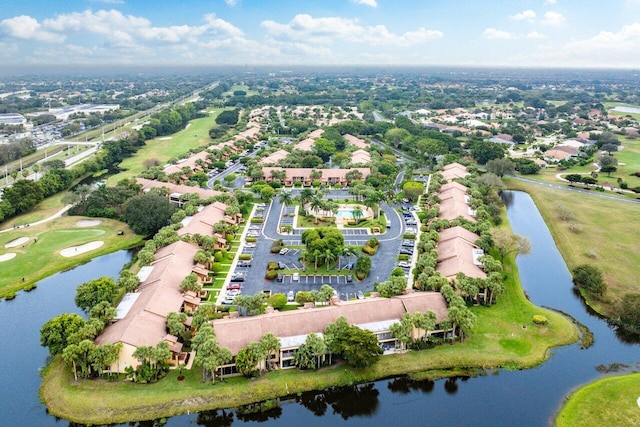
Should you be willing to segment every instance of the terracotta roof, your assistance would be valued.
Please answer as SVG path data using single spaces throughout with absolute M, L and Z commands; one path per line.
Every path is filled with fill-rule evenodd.
M 390 298 L 366 298 L 362 300 L 343 301 L 331 306 L 282 312 L 249 317 L 229 318 L 212 321 L 217 340 L 220 346 L 229 348 L 234 355 L 250 343 L 258 341 L 268 332 L 280 338 L 292 337 L 314 333 L 322 333 L 328 324 L 336 321 L 340 316 L 344 316 L 349 324 L 357 325 L 388 320 L 400 320 L 404 312 L 410 312 L 434 310 L 438 322 L 447 317 L 447 307 L 443 296 L 437 292 L 417 292 Z
M 288 151 L 284 150 L 279 150 L 261 159 L 258 163 L 261 164 L 276 164 L 281 160 L 285 158 L 290 154 Z
M 228 208 L 226 204 L 219 202 L 215 202 L 206 206 L 199 212 L 189 218 L 185 218 L 183 227 L 177 230 L 179 236 L 188 235 L 186 234 L 193 235 L 197 234 L 211 236 L 214 234 L 212 226 L 225 219 L 225 210 Z
M 352 159 L 351 158 L 351 163 L 357 164 L 366 163 L 370 163 L 371 161 L 371 155 L 367 151 L 360 149 L 359 149 L 351 153 Z
M 362 174 L 364 179 L 371 174 L 370 168 L 335 169 L 325 169 L 303 168 L 292 168 L 270 167 L 264 167 L 262 168 L 265 178 L 271 178 L 271 171 L 275 170 L 279 171 L 283 169 L 286 173 L 286 179 L 310 179 L 311 173 L 314 169 L 322 173 L 322 179 L 337 178 L 345 179 L 347 173 L 352 170 L 359 170 Z
M 315 139 L 319 138 L 324 132 L 324 130 L 322 129 L 317 129 L 308 134 L 308 138 Z
M 178 185 L 168 182 L 163 182 L 141 178 L 136 178 L 136 182 L 142 186 L 142 191 L 152 188 L 166 188 L 169 194 L 173 193 L 188 194 L 198 194 L 201 199 L 206 199 L 223 193 L 219 191 L 205 189 L 197 186 Z
M 156 251 L 155 260 L 152 264 L 153 269 L 147 278 L 138 288 L 140 295 L 132 307 L 124 318 L 108 326 L 96 339 L 96 344 L 124 342 L 133 346 L 155 346 L 166 337 L 166 317 L 169 312 L 179 312 L 183 302 L 183 297 L 180 291 L 180 284 L 185 277 L 192 272 L 193 258 L 199 247 L 179 241 Z
M 453 163 L 448 165 L 444 166 L 444 170 L 440 174 L 448 181 L 449 181 L 455 178 L 464 178 L 469 174 L 466 168 L 458 163 Z
M 315 139 L 308 138 L 298 142 L 295 146 L 294 144 L 294 149 L 297 149 L 303 151 L 311 151 L 315 143 Z
M 346 134 L 342 136 L 347 140 L 347 142 L 361 149 L 369 148 L 369 144 L 365 141 L 361 139 L 350 134 Z
M 447 198 L 441 199 L 439 213 L 438 217 L 444 219 L 453 220 L 460 216 L 474 222 L 478 221 L 471 214 L 471 209 L 466 200 L 466 195 L 458 191 L 452 192 L 454 190 L 448 190 L 450 191 L 446 194 Z
M 451 189 L 455 188 L 462 191 L 466 193 L 468 189 L 469 188 L 455 181 L 454 181 L 443 184 L 440 189 L 441 193 Z
M 475 242 L 480 239 L 480 236 L 460 226 L 455 226 L 443 230 L 439 232 L 439 238 L 438 242 L 439 244 L 448 240 L 452 239 L 456 239 L 460 238 L 469 243 L 475 245 Z
M 164 172 L 167 174 L 178 172 L 182 172 L 182 168 L 186 166 L 193 170 L 202 169 L 196 164 L 196 160 L 201 160 L 208 164 L 209 161 L 207 157 L 209 153 L 206 151 L 202 151 L 187 158 L 173 165 L 169 165 L 164 168 Z

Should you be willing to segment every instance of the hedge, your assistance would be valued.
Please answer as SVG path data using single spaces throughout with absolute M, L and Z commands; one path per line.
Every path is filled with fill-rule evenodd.
M 253 257 L 249 254 L 240 254 L 239 256 L 239 260 L 251 260 L 252 258 Z

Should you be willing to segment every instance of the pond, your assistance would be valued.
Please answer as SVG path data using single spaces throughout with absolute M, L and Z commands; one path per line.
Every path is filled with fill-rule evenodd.
M 570 274 L 531 198 L 524 192 L 507 192 L 508 216 L 514 232 L 531 238 L 532 252 L 518 259 L 521 280 L 528 296 L 535 304 L 555 308 L 568 313 L 587 326 L 594 333 L 595 345 L 583 350 L 576 345 L 555 349 L 547 362 L 533 369 L 522 371 L 503 370 L 480 377 L 415 382 L 403 378 L 389 379 L 361 385 L 307 393 L 282 401 L 278 407 L 261 413 L 252 413 L 260 405 L 240 410 L 211 411 L 169 418 L 166 424 L 171 426 L 192 425 L 222 426 L 258 422 L 271 426 L 289 425 L 323 426 L 336 424 L 355 426 L 390 425 L 400 421 L 408 425 L 507 425 L 538 426 L 548 424 L 565 396 L 574 388 L 602 376 L 595 367 L 619 363 L 637 367 L 640 352 L 637 339 L 618 332 L 597 316 L 590 313 L 573 291 Z M 0 303 L 0 319 L 6 327 L 0 331 L 2 365 L 0 375 L 2 383 L 0 415 L 4 425 L 54 425 L 58 420 L 49 416 L 37 396 L 40 379 L 36 371 L 45 364 L 46 350 L 39 346 L 39 329 L 46 320 L 62 312 L 77 311 L 73 303 L 74 291 L 78 284 L 101 275 L 115 275 L 131 256 L 125 251 L 99 257 L 85 265 L 42 281 L 33 293 L 19 295 L 15 301 Z

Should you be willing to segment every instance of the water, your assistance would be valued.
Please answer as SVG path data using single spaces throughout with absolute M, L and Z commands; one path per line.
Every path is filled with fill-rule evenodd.
M 40 403 L 38 392 L 41 380 L 38 372 L 46 363 L 49 350 L 40 346 L 39 333 L 41 326 L 48 320 L 62 313 L 73 312 L 81 314 L 74 302 L 75 290 L 78 285 L 94 278 L 102 276 L 111 276 L 117 279 L 120 269 L 132 258 L 128 251 L 121 251 L 96 258 L 90 262 L 68 271 L 59 273 L 39 282 L 37 288 L 30 293 L 20 292 L 15 300 L 0 302 L 0 323 L 4 325 L 0 330 L 0 358 L 1 362 L 0 367 L 0 423 L 4 426 L 39 426 L 54 425 L 55 419 L 47 414 L 44 406 Z
M 622 363 L 638 368 L 640 353 L 637 339 L 619 333 L 596 315 L 591 314 L 573 292 L 570 274 L 532 200 L 525 192 L 507 192 L 509 221 L 515 232 L 531 238 L 532 254 L 518 258 L 521 281 L 526 292 L 535 304 L 557 308 L 570 314 L 594 332 L 595 344 L 588 349 L 582 350 L 576 345 L 553 349 L 548 361 L 533 369 L 522 371 L 500 371 L 483 377 L 414 382 L 401 378 L 379 381 L 354 387 L 347 387 L 307 393 L 285 400 L 277 409 L 254 415 L 244 415 L 236 410 L 212 411 L 169 418 L 167 426 L 195 425 L 224 426 L 259 422 L 269 426 L 291 425 L 322 426 L 338 424 L 352 426 L 391 425 L 400 421 L 408 425 L 541 426 L 549 423 L 565 397 L 572 389 L 601 376 L 595 368 L 599 365 Z M 73 303 L 74 289 L 78 284 L 102 274 L 115 275 L 130 256 L 122 251 L 95 260 L 74 270 L 54 276 L 42 282 L 32 294 L 20 294 L 15 301 L 0 303 L 0 318 L 4 325 L 13 325 L 0 331 L 2 364 L 0 374 L 2 384 L 0 414 L 3 425 L 54 425 L 58 420 L 47 415 L 37 396 L 40 379 L 36 373 L 45 361 L 47 351 L 39 346 L 39 328 L 46 320 L 62 312 L 77 311 Z
M 640 108 L 632 107 L 621 106 L 617 106 L 611 109 L 614 111 L 633 114 L 640 114 Z
M 351 219 L 355 216 L 353 216 L 353 211 L 352 209 L 342 208 L 338 210 L 335 215 L 336 217 L 347 218 Z

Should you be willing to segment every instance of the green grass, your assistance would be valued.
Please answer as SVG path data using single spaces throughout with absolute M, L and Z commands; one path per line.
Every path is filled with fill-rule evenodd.
M 70 268 L 99 255 L 134 246 L 142 241 L 141 237 L 134 234 L 126 224 L 113 220 L 101 219 L 102 223 L 98 226 L 87 228 L 76 227 L 77 220 L 87 219 L 83 217 L 63 217 L 40 225 L 14 230 L 0 234 L 0 255 L 12 252 L 17 254 L 15 258 L 0 263 L 1 272 L 0 279 L 0 296 L 16 291 L 29 284 L 62 270 Z M 101 248 L 77 256 L 66 258 L 59 255 L 59 251 L 67 247 L 84 244 L 96 240 L 101 240 L 105 242 Z M 29 241 L 23 245 L 12 248 L 5 248 L 5 244 L 21 237 L 28 237 Z M 122 230 L 125 234 L 117 235 L 118 230 Z
M 578 426 L 585 427 L 608 426 L 615 427 L 640 426 L 640 409 L 636 401 L 640 395 L 640 374 L 636 373 L 628 375 L 609 377 L 598 380 L 579 389 L 570 396 L 556 418 L 556 427 Z
M 358 370 L 342 365 L 324 368 L 319 372 L 291 370 L 275 371 L 251 381 L 241 377 L 231 378 L 214 386 L 201 383 L 201 371 L 196 369 L 186 372 L 184 381 L 177 382 L 175 370 L 159 383 L 143 385 L 119 381 L 81 381 L 76 384 L 70 371 L 58 357 L 45 372 L 40 393 L 51 414 L 76 422 L 102 424 L 161 418 L 187 412 L 233 407 L 311 390 L 319 390 L 334 386 L 347 385 L 405 374 L 415 375 L 424 378 L 438 378 L 470 371 L 492 369 L 499 367 L 520 368 L 532 367 L 546 360 L 549 348 L 574 342 L 578 337 L 577 331 L 567 319 L 556 313 L 534 306 L 526 299 L 518 282 L 515 264 L 512 259 L 505 270 L 511 275 L 505 284 L 506 290 L 494 307 L 472 307 L 478 319 L 470 338 L 461 344 L 440 346 L 430 350 L 409 352 L 401 355 L 385 356 L 373 367 Z M 533 314 L 543 314 L 549 321 L 546 326 L 535 325 L 532 321 Z
M 640 293 L 640 284 L 633 278 L 640 277 L 640 247 L 637 243 L 637 237 L 640 233 L 640 221 L 636 221 L 640 214 L 640 206 L 626 203 L 617 203 L 606 199 L 529 184 L 520 181 L 508 180 L 508 188 L 529 192 L 544 219 L 569 269 L 585 263 L 594 265 L 603 271 L 605 281 L 609 289 L 604 300 L 587 301 L 593 308 L 606 315 L 612 316 L 622 296 L 627 293 Z M 574 218 L 568 222 L 559 219 L 556 206 L 559 202 L 573 213 Z M 578 224 L 582 228 L 582 232 L 571 231 L 570 223 Z
M 146 169 L 144 166 L 144 160 L 156 158 L 163 164 L 171 158 L 182 156 L 191 149 L 199 147 L 209 146 L 212 142 L 207 131 L 216 126 L 215 119 L 220 112 L 224 110 L 223 108 L 209 110 L 211 114 L 207 117 L 195 119 L 190 121 L 191 126 L 172 135 L 157 138 L 146 142 L 146 145 L 136 152 L 132 157 L 124 159 L 119 166 L 123 171 L 110 177 L 107 182 L 108 185 L 114 185 L 120 180 L 136 176 Z

